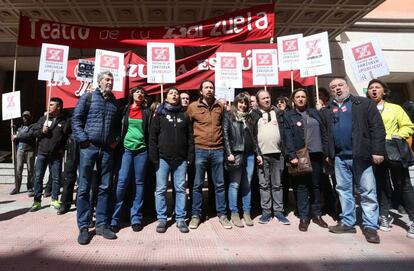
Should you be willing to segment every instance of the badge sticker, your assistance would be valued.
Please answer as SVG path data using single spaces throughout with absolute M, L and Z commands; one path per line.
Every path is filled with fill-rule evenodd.
M 338 108 L 336 107 L 335 107 L 332 109 L 333 113 L 337 113 L 338 112 Z
M 302 126 L 302 124 L 299 120 L 296 124 L 298 127 Z
M 342 112 L 346 112 L 347 110 L 346 106 L 345 106 L 341 108 Z

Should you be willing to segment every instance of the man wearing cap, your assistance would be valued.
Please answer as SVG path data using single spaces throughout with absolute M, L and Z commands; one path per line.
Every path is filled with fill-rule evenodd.
M 33 171 L 35 159 L 35 137 L 33 136 L 32 125 L 32 119 L 30 111 L 24 111 L 22 115 L 22 124 L 17 130 L 16 134 L 12 134 L 12 140 L 14 140 L 16 145 L 17 153 L 16 151 L 15 176 L 15 188 L 9 193 L 12 195 L 20 193 L 20 189 L 22 181 L 22 175 L 24 163 L 25 161 L 27 165 L 27 189 L 29 192 L 33 192 Z

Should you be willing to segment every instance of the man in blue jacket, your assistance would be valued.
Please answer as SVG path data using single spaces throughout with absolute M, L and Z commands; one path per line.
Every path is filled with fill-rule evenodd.
M 383 163 L 385 151 L 385 131 L 381 116 L 374 103 L 367 98 L 351 95 L 346 80 L 341 78 L 335 78 L 329 85 L 334 98 L 327 106 L 323 112 L 327 119 L 329 154 L 330 161 L 335 163 L 335 174 L 337 182 L 336 189 L 338 193 L 342 210 L 339 223 L 328 228 L 331 233 L 356 233 L 355 225 L 356 220 L 354 188 L 358 189 L 360 196 L 360 204 L 362 211 L 362 227 L 366 240 L 371 243 L 380 243 L 380 239 L 377 233 L 378 225 L 379 209 L 376 192 L 376 184 L 372 165 Z
M 115 233 L 111 231 L 108 225 L 108 203 L 113 166 L 113 153 L 119 139 L 119 128 L 120 118 L 117 104 L 114 96 L 112 92 L 113 84 L 113 76 L 111 72 L 106 71 L 98 74 L 98 88 L 91 93 L 81 96 L 74 111 L 72 119 L 72 126 L 73 136 L 80 145 L 79 172 L 79 179 L 77 195 L 77 222 L 80 232 L 78 238 L 78 243 L 82 245 L 88 244 L 90 239 L 88 228 L 90 213 L 90 202 L 89 195 L 91 187 L 92 174 L 95 164 L 100 178 L 96 211 L 96 234 L 102 236 L 107 239 L 117 239 Z

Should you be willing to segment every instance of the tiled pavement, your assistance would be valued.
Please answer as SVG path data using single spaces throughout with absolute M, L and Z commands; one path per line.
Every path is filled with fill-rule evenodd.
M 293 225 L 284 226 L 273 220 L 268 225 L 260 225 L 256 216 L 254 227 L 228 230 L 222 229 L 216 216 L 201 224 L 200 228 L 187 234 L 181 234 L 173 224 L 164 235 L 155 232 L 156 222 L 149 222 L 142 232 L 136 233 L 128 227 L 121 229 L 116 240 L 106 240 L 96 235 L 88 246 L 77 245 L 76 211 L 60 216 L 56 215 L 56 211 L 48 207 L 50 198 L 44 200 L 45 208 L 35 213 L 27 212 L 33 200 L 24 193 L 13 196 L 8 195 L 12 185 L 0 185 L 0 270 L 32 271 L 41 270 L 59 271 L 104 270 L 194 270 L 198 271 L 207 270 L 299 270 L 303 271 L 324 270 L 381 271 L 414 270 L 414 240 L 406 237 L 405 223 L 407 216 L 396 219 L 396 223 L 390 232 L 380 232 L 381 245 L 367 244 L 359 228 L 357 234 L 334 235 L 312 223 L 307 233 L 298 232 L 298 220 L 291 212 L 289 217 Z M 325 217 L 328 224 L 335 224 L 331 218 Z

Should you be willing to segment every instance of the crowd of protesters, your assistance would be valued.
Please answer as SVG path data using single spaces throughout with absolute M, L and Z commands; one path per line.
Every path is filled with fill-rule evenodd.
M 143 230 L 144 200 L 154 200 L 157 220 L 156 232 L 161 233 L 167 232 L 167 198 L 168 182 L 171 178 L 174 198 L 173 218 L 179 231 L 185 233 L 198 228 L 203 219 L 203 189 L 207 172 L 211 194 L 219 221 L 224 228 L 254 226 L 252 211 L 254 203 L 260 204 L 261 215 L 256 222 L 267 225 L 273 218 L 284 225 L 291 225 L 287 215 L 289 208 L 289 187 L 293 188 L 296 203 L 295 214 L 299 220 L 299 231 L 307 232 L 311 222 L 336 234 L 356 233 L 356 204 L 362 209 L 362 232 L 369 243 L 381 243 L 377 230 L 388 231 L 392 228 L 393 218 L 389 211 L 396 204 L 401 212 L 406 211 L 411 222 L 408 226 L 407 236 L 414 239 L 414 191 L 407 168 L 414 163 L 408 142 L 414 132 L 412 113 L 388 101 L 390 90 L 385 82 L 378 80 L 369 81 L 367 97 L 353 96 L 345 78 L 334 78 L 329 85 L 329 90 L 320 90 L 320 100 L 313 104 L 314 97 L 302 88 L 294 90 L 291 97 L 277 97 L 275 107 L 271 103 L 271 94 L 262 88 L 254 95 L 244 92 L 237 95 L 232 105 L 216 99 L 214 82 L 207 80 L 201 81 L 198 99 L 190 103 L 190 96 L 174 87 L 169 88 L 164 103 L 148 106 L 145 88 L 137 87 L 130 89 L 127 105 L 123 105 L 112 95 L 113 75 L 109 72 L 101 72 L 98 77 L 98 88 L 81 96 L 70 118 L 62 113 L 63 101 L 58 98 L 52 98 L 49 105 L 49 113 L 33 124 L 29 110 L 23 113 L 23 122 L 12 139 L 17 145 L 15 187 L 10 194 L 19 194 L 22 181 L 23 162 L 27 163 L 28 177 L 27 188 L 34 201 L 30 211 L 36 211 L 42 208 L 43 178 L 49 165 L 51 204 L 60 216 L 70 211 L 76 186 L 77 223 L 79 230 L 78 243 L 87 245 L 91 238 L 90 228 L 95 227 L 96 234 L 108 239 L 116 239 L 121 229 L 122 213 L 129 207 L 130 226 L 136 232 Z M 304 162 L 310 164 L 312 171 L 300 174 L 290 174 L 288 169 L 298 167 Z M 336 225 L 328 226 L 323 217 L 327 213 L 337 221 Z M 303 149 L 307 149 L 309 161 L 298 154 Z M 155 185 L 151 185 L 152 180 L 148 171 L 155 172 Z M 187 187 L 189 191 L 191 207 L 187 208 Z M 59 201 L 61 176 L 63 181 L 62 195 Z M 258 185 L 259 195 L 254 195 L 254 185 Z M 412 111 L 413 106 L 408 102 L 405 108 Z M 147 196 L 148 188 L 155 197 Z

